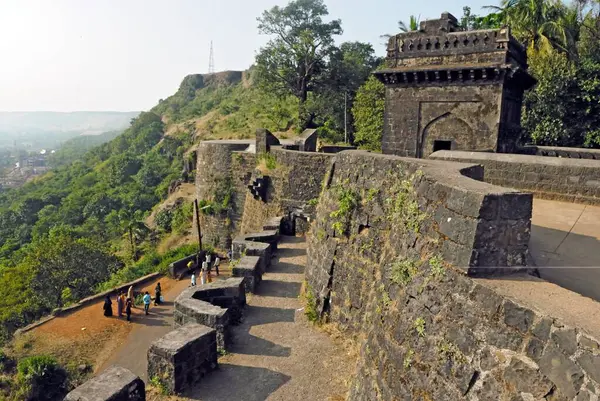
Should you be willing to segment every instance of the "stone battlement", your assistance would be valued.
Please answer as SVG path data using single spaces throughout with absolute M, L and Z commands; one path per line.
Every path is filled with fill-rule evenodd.
M 526 52 L 523 46 L 512 37 L 508 27 L 497 29 L 470 31 L 461 31 L 458 26 L 456 18 L 448 13 L 443 13 L 440 19 L 422 21 L 419 30 L 401 33 L 390 38 L 387 48 L 387 67 L 392 68 L 404 66 L 417 67 L 421 65 L 442 64 L 452 64 L 458 62 L 462 64 L 494 64 L 499 65 L 510 64 L 527 69 Z

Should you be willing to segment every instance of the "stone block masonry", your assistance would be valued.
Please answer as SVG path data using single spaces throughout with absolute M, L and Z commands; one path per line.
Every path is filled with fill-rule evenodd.
M 585 328 L 567 324 L 563 316 L 553 316 L 553 310 L 543 312 L 519 298 L 506 295 L 489 283 L 499 281 L 509 287 L 537 280 L 526 275 L 532 195 L 481 182 L 483 170 L 480 166 L 439 161 L 407 159 L 363 152 L 344 152 L 336 156 L 317 207 L 317 216 L 310 231 L 306 277 L 309 290 L 314 296 L 314 308 L 338 327 L 347 337 L 359 342 L 360 352 L 357 375 L 351 384 L 349 400 L 571 400 L 597 400 L 600 393 L 600 346 L 597 341 L 600 325 L 590 323 Z M 514 272 L 504 280 L 481 279 L 468 276 L 494 276 Z M 558 297 L 563 288 L 544 289 Z M 600 304 L 589 310 L 590 316 L 600 313 Z M 581 302 L 571 297 L 563 302 L 572 305 Z M 520 294 L 527 292 L 526 285 L 513 292 Z
M 508 152 L 514 151 L 520 131 L 520 117 L 523 92 L 536 82 L 527 72 L 526 51 L 511 35 L 508 28 L 467 32 L 461 30 L 454 16 L 444 12 L 440 19 L 424 21 L 420 30 L 402 33 L 390 38 L 387 50 L 386 68 L 374 73 L 385 85 L 385 109 L 382 153 L 419 158 L 426 157 L 437 150 L 448 149 Z
M 69 393 L 64 400 L 67 401 L 145 401 L 146 399 L 144 382 L 137 376 L 125 368 L 114 366 L 109 368 L 97 376 L 89 380 Z
M 430 155 L 431 159 L 476 163 L 484 166 L 484 180 L 493 184 L 530 191 L 540 198 L 589 204 L 594 205 L 600 205 L 600 160 L 524 155 L 515 155 L 474 152 L 448 151 L 440 151 Z
M 262 274 L 260 264 L 260 256 L 245 256 L 240 259 L 238 263 L 232 267 L 232 277 L 243 277 L 246 292 L 255 293 L 256 290 L 262 278 Z
M 198 323 L 215 329 L 218 349 L 226 349 L 230 341 L 229 326 L 237 323 L 241 317 L 243 308 L 246 303 L 244 278 L 231 278 L 223 281 L 218 281 L 197 287 L 191 287 L 185 290 L 176 298 L 173 315 L 175 328 L 191 323 Z
M 201 223 L 204 230 L 204 242 L 222 248 L 229 248 L 232 234 L 235 229 L 235 225 L 239 220 L 244 209 L 245 191 L 240 194 L 240 189 L 243 185 L 244 180 L 249 179 L 249 175 L 242 173 L 243 167 L 247 162 L 254 166 L 253 160 L 255 155 L 251 154 L 247 155 L 243 152 L 254 143 L 254 141 L 207 141 L 201 142 L 197 149 L 196 186 L 198 199 L 212 204 L 214 210 L 201 214 Z M 243 154 L 243 156 L 233 156 Z
M 172 392 L 180 393 L 200 382 L 205 375 L 217 368 L 218 361 L 216 330 L 199 324 L 187 324 L 167 334 L 152 344 L 148 351 L 148 376 L 151 380 L 156 378 Z

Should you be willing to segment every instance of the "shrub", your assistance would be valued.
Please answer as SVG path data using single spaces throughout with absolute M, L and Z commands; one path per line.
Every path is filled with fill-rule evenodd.
M 67 373 L 57 362 L 54 358 L 47 356 L 32 356 L 19 361 L 17 368 L 17 383 L 19 387 L 19 395 L 24 399 L 28 401 L 33 401 L 54 400 L 63 396 L 66 391 L 67 377 Z

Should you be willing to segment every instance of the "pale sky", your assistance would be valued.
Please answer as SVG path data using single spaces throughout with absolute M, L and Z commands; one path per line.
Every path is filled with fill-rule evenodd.
M 258 33 L 256 18 L 266 9 L 287 4 L 287 0 L 46 0 L 0 0 L 0 111 L 129 111 L 146 110 L 175 92 L 184 76 L 191 73 L 206 73 L 208 68 L 210 41 L 213 41 L 216 70 L 244 70 L 252 64 L 257 50 L 268 38 Z M 338 41 L 362 41 L 372 43 L 380 56 L 384 54 L 384 45 L 378 35 L 397 32 L 397 20 L 408 20 L 410 14 L 420 15 L 421 19 L 436 18 L 445 10 L 460 18 L 466 0 L 395 1 L 391 0 L 325 0 L 332 18 L 341 18 L 344 34 Z M 480 6 L 494 4 L 496 0 L 468 0 L 474 13 L 485 13 Z

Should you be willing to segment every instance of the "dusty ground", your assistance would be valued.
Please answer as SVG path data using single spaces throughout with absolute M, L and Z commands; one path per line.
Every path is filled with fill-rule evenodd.
M 154 401 L 175 400 L 227 401 L 302 400 L 318 401 L 325 400 L 337 401 L 346 399 L 347 383 L 354 371 L 355 357 L 339 343 L 307 322 L 301 309 L 301 302 L 298 298 L 306 262 L 304 239 L 288 237 L 280 246 L 272 267 L 264 277 L 257 293 L 249 298 L 243 323 L 234 328 L 234 341 L 229 354 L 221 358 L 219 370 L 210 374 L 192 391 L 181 397 L 165 397 L 152 393 L 148 400 Z
M 590 298 L 600 301 L 600 253 L 596 251 L 600 245 L 600 207 L 538 199 L 534 199 L 530 247 L 530 251 L 542 278 Z
M 103 301 L 99 301 L 65 316 L 58 317 L 29 332 L 18 337 L 13 341 L 12 348 L 15 355 L 19 357 L 44 354 L 54 356 L 64 364 L 88 364 L 96 369 L 105 363 L 126 340 L 133 329 L 147 324 L 139 307 L 132 310 L 132 323 L 126 322 L 125 318 L 116 317 L 116 303 L 113 296 L 113 318 L 103 317 Z M 180 291 L 180 287 L 187 284 L 163 277 L 140 288 L 153 294 L 156 282 L 160 281 L 166 298 Z

